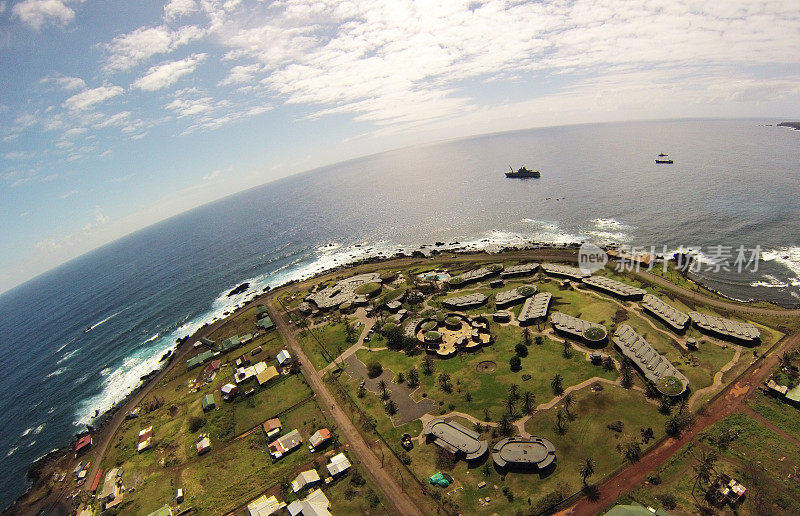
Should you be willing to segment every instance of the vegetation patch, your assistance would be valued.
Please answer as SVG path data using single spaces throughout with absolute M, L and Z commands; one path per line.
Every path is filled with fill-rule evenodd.
M 355 294 L 362 295 L 367 295 L 371 297 L 378 294 L 381 289 L 381 283 L 367 283 L 360 286 L 355 290 Z
M 606 337 L 607 332 L 603 327 L 593 326 L 584 331 L 584 337 L 591 341 L 596 341 L 601 340 Z
M 667 376 L 660 379 L 657 386 L 659 391 L 667 395 L 676 395 L 682 392 L 684 389 L 683 383 L 675 376 Z

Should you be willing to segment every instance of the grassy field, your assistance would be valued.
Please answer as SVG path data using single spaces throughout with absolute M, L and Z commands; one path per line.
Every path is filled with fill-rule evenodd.
M 747 399 L 746 403 L 749 407 L 769 421 L 790 434 L 800 438 L 800 411 L 796 407 L 764 394 L 758 393 Z
M 717 512 L 724 514 L 758 514 L 793 515 L 800 513 L 800 486 L 794 469 L 800 465 L 800 447 L 785 440 L 750 417 L 741 413 L 736 413 L 717 423 L 707 430 L 696 440 L 684 447 L 654 473 L 660 478 L 661 484 L 649 483 L 632 492 L 628 498 L 647 505 L 659 506 L 658 497 L 666 494 L 674 496 L 679 506 L 669 512 L 675 514 L 696 514 L 704 504 L 705 485 L 695 485 L 694 469 L 703 453 L 716 452 L 719 456 L 714 466 L 715 473 L 726 473 L 740 482 L 747 488 L 747 495 L 741 507 L 735 513 L 729 506 Z M 733 438 L 726 446 L 720 445 L 719 439 L 724 434 Z
M 306 355 L 311 361 L 316 370 L 320 370 L 329 364 L 328 356 L 335 358 L 352 345 L 352 343 L 348 343 L 345 334 L 345 327 L 344 323 L 336 323 L 330 322 L 321 326 L 304 330 L 298 334 L 298 340 Z M 329 354 L 326 354 L 318 342 L 322 342 Z M 358 330 L 363 332 L 363 326 Z

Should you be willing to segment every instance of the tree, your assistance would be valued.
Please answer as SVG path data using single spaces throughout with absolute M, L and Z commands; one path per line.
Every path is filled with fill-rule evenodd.
M 439 375 L 438 380 L 441 390 L 448 393 L 452 391 L 452 387 L 450 381 L 450 377 L 449 373 L 444 372 Z
M 560 374 L 556 374 L 551 381 L 551 386 L 552 390 L 555 395 L 560 396 L 564 391 L 563 382 L 563 378 Z
M 623 388 L 630 389 L 633 385 L 633 375 L 632 368 L 628 359 L 624 358 L 622 361 L 620 370 L 621 378 L 621 384 Z
M 688 410 L 689 406 L 688 400 L 685 398 L 681 398 L 678 402 L 677 404 L 678 408 L 678 415 L 682 415 Z
M 360 384 L 358 389 L 357 394 L 358 398 L 364 398 L 366 391 L 365 386 L 362 384 Z
M 515 345 L 515 351 L 516 355 L 522 358 L 526 357 L 528 354 L 528 349 L 526 345 L 522 343 Z
M 603 368 L 607 371 L 612 371 L 615 367 L 613 359 L 609 356 L 606 356 L 603 360 L 602 364 Z
M 383 371 L 382 365 L 378 362 L 370 362 L 367 367 L 368 369 L 368 376 L 371 378 L 375 378 L 381 375 Z
M 402 371 L 398 373 L 396 377 L 396 383 L 401 384 L 405 382 L 406 378 L 405 379 L 405 375 Z
M 584 485 L 588 484 L 587 483 L 587 478 L 591 476 L 595 473 L 595 463 L 592 457 L 587 457 L 581 462 L 579 470 L 579 474 L 581 475 Z
M 508 413 L 504 413 L 501 418 L 498 424 L 498 430 L 502 436 L 510 436 L 512 432 L 513 426 L 511 421 L 511 417 Z
M 565 359 L 570 359 L 572 356 L 572 349 L 570 344 L 568 340 L 564 340 L 563 344 L 563 348 L 562 355 Z
M 347 342 L 351 343 L 355 343 L 358 339 L 358 333 L 356 329 L 352 325 L 349 319 L 346 316 L 344 319 L 344 331 Z
M 521 360 L 519 356 L 515 355 L 510 358 L 509 362 L 510 368 L 512 372 L 517 372 L 521 370 Z
M 671 413 L 672 407 L 671 401 L 667 396 L 660 398 L 659 412 L 664 415 L 668 415 Z
M 525 328 L 523 331 L 523 344 L 526 346 L 530 346 L 532 342 L 531 336 L 531 332 L 529 328 Z
M 508 415 L 509 414 L 513 414 L 515 410 L 516 406 L 516 402 L 517 398 L 510 393 L 507 398 L 506 403 L 506 407 Z
M 408 384 L 410 388 L 416 388 L 419 384 L 419 374 L 416 368 L 412 367 L 408 372 Z
M 386 400 L 389 396 L 389 395 L 387 391 L 387 386 L 386 382 L 382 379 L 378 382 L 378 386 L 380 390 L 381 388 L 381 397 Z
M 638 461 L 641 456 L 641 447 L 637 439 L 631 436 L 623 441 L 619 446 L 623 454 L 628 461 L 632 463 Z
M 385 411 L 386 409 L 387 414 L 391 416 L 396 414 L 398 409 L 396 404 L 394 400 L 390 399 L 389 399 L 385 406 Z
M 695 473 L 695 481 L 691 492 L 694 496 L 694 491 L 698 484 L 701 486 L 710 482 L 712 474 L 715 472 L 715 467 L 718 456 L 714 450 L 707 452 L 702 449 L 700 456 L 696 457 L 697 463 L 693 468 Z
M 573 415 L 570 411 L 571 406 L 574 404 L 574 397 L 572 393 L 568 393 L 563 399 L 564 407 L 567 417 L 571 420 L 573 419 Z
M 404 337 L 400 326 L 393 326 L 384 332 L 384 336 L 386 339 L 388 349 L 397 350 L 403 349 L 404 345 Z
M 543 336 L 539 335 L 537 335 L 534 340 L 536 344 L 540 346 L 544 344 L 544 340 Z
M 424 375 L 431 376 L 433 373 L 434 367 L 434 363 L 432 358 L 428 355 L 426 355 L 423 360 L 422 367 Z
M 556 414 L 556 427 L 558 434 L 563 435 L 566 431 L 566 427 L 565 429 L 564 422 L 565 416 L 560 407 Z
M 517 384 L 513 383 L 509 386 L 509 396 L 515 399 L 515 400 L 519 398 L 519 387 Z
M 534 412 L 535 408 L 535 403 L 536 399 L 535 394 L 529 391 L 526 391 L 523 396 L 523 409 L 526 415 L 530 415 Z

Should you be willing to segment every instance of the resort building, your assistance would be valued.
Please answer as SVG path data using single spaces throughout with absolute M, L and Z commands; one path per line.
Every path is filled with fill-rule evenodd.
M 500 264 L 493 264 L 488 266 L 466 272 L 458 276 L 452 277 L 448 280 L 448 284 L 455 287 L 459 287 L 470 283 L 477 282 L 498 274 L 503 270 L 503 266 Z
M 537 293 L 537 287 L 533 285 L 525 285 L 513 289 L 497 293 L 495 297 L 495 304 L 498 309 L 503 309 L 525 301 L 528 298 Z
M 510 322 L 511 318 L 511 313 L 507 311 L 496 311 L 492 316 L 494 321 L 500 323 L 506 323 Z
M 331 504 L 329 500 L 321 490 L 315 489 L 309 493 L 305 499 L 292 501 L 287 508 L 290 516 L 331 516 L 330 508 Z
M 707 315 L 696 311 L 693 311 L 688 314 L 697 328 L 704 331 L 725 339 L 738 341 L 749 344 L 757 342 L 760 338 L 760 332 L 754 325 L 714 316 Z
M 476 460 L 484 456 L 488 450 L 488 441 L 480 439 L 480 434 L 472 430 L 468 429 L 456 422 L 448 421 L 443 418 L 434 418 L 427 423 L 423 429 L 423 434 L 430 441 L 455 455 L 461 455 L 468 461 Z
M 293 430 L 269 444 L 268 447 L 270 454 L 276 460 L 300 446 L 302 442 L 302 437 L 298 430 Z
M 550 263 L 542 263 L 541 266 L 542 270 L 549 275 L 571 279 L 580 280 L 590 276 L 590 274 L 584 272 L 577 267 Z
M 518 321 L 521 326 L 532 324 L 546 320 L 552 296 L 548 291 L 534 295 L 526 300 L 519 314 Z
M 335 308 L 347 302 L 351 303 L 355 302 L 355 297 L 358 295 L 356 291 L 362 286 L 371 283 L 381 283 L 380 274 L 376 273 L 367 273 L 341 280 L 334 285 L 323 289 L 306 297 L 305 300 L 312 303 L 320 310 L 327 310 Z
M 484 294 L 478 293 L 474 293 L 443 300 L 443 305 L 447 308 L 453 310 L 463 310 L 480 306 L 486 303 L 488 298 Z
M 551 317 L 551 321 L 553 326 L 556 331 L 584 341 L 591 344 L 597 344 L 605 341 L 607 336 L 607 329 L 602 325 L 594 323 L 559 312 L 554 312 Z
M 593 288 L 597 289 L 625 300 L 640 300 L 646 293 L 645 289 L 638 288 L 612 279 L 604 276 L 590 276 L 583 279 L 583 283 Z
M 311 485 L 315 483 L 321 481 L 318 473 L 315 469 L 311 469 L 306 471 L 300 472 L 291 483 L 292 490 L 296 493 L 308 485 Z
M 665 302 L 656 296 L 651 294 L 647 294 L 643 296 L 641 306 L 645 312 L 660 320 L 665 324 L 677 332 L 683 332 L 687 328 L 689 321 L 689 316 L 681 311 Z
M 682 394 L 688 387 L 689 381 L 668 359 L 659 353 L 629 325 L 623 324 L 617 330 L 612 340 L 621 353 L 634 363 L 648 381 L 652 382 L 661 393 L 670 396 L 676 396 Z
M 541 264 L 533 262 L 535 263 L 529 263 L 512 266 L 509 267 L 500 273 L 500 276 L 504 278 L 509 278 L 521 276 L 525 276 L 534 274 Z
M 351 467 L 351 463 L 343 452 L 332 457 L 326 467 L 330 475 L 334 477 L 346 471 Z
M 518 436 L 503 439 L 495 444 L 492 449 L 492 459 L 498 468 L 513 467 L 521 467 L 542 470 L 552 465 L 556 460 L 556 451 L 554 446 L 548 439 L 537 437 L 522 438 Z

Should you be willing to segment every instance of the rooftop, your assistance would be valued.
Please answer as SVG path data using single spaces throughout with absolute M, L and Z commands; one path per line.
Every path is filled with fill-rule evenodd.
M 521 437 L 512 437 L 503 439 L 495 444 L 492 449 L 492 459 L 498 467 L 504 467 L 509 464 L 535 466 L 539 469 L 543 469 L 551 465 L 556 460 L 556 450 L 552 443 L 547 439 L 536 437 L 525 438 Z
M 544 319 L 547 315 L 552 296 L 550 293 L 545 292 L 539 293 L 527 299 L 520 312 L 518 319 L 520 324 L 524 324 L 530 321 Z
M 689 383 L 688 379 L 665 357 L 659 353 L 629 325 L 623 324 L 618 328 L 613 337 L 613 341 L 622 353 L 628 358 L 634 362 L 648 380 L 653 383 L 663 394 L 672 395 L 679 395 L 685 391 Z M 676 378 L 681 384 L 681 388 L 669 384 L 669 377 Z
M 699 312 L 693 311 L 688 314 L 691 319 L 698 328 L 743 341 L 754 341 L 760 338 L 760 332 L 753 324 L 707 315 Z
M 551 321 L 554 327 L 560 331 L 572 334 L 577 337 L 593 341 L 601 340 L 606 337 L 607 332 L 606 328 L 602 325 L 591 322 L 559 312 L 556 312 L 551 315 Z M 598 337 L 593 337 L 590 331 L 594 328 L 602 329 L 602 336 Z
M 525 285 L 509 290 L 498 292 L 495 298 L 495 304 L 499 307 L 511 305 L 524 300 L 535 294 L 537 291 L 537 287 L 533 285 Z
M 452 452 L 463 452 L 468 460 L 472 460 L 482 457 L 488 450 L 488 442 L 485 440 L 480 440 L 480 434 L 468 429 L 456 422 L 448 421 L 443 418 L 435 418 L 428 422 L 423 429 L 423 434 L 434 438 L 434 443 Z
M 356 290 L 361 286 L 368 283 L 381 283 L 380 273 L 365 273 L 341 280 L 332 286 L 323 289 L 306 297 L 306 300 L 314 303 L 316 307 L 323 310 L 337 307 L 343 303 L 348 302 L 354 302 L 356 295 Z
M 351 463 L 343 452 L 331 457 L 330 461 L 326 466 L 331 476 L 334 476 L 345 471 L 351 467 Z
M 652 294 L 645 294 L 642 300 L 642 307 L 649 312 L 661 320 L 669 326 L 679 331 L 685 329 L 689 320 L 689 316 Z
M 570 278 L 580 280 L 586 277 L 590 276 L 590 274 L 584 272 L 576 267 L 558 264 L 548 263 L 542 263 L 541 267 L 543 271 L 550 275 Z
M 590 286 L 604 291 L 621 298 L 641 298 L 647 291 L 612 279 L 604 276 L 590 276 L 583 279 L 583 283 Z
M 506 268 L 502 273 L 501 271 L 501 277 L 508 277 L 521 276 L 531 274 L 535 272 L 539 267 L 539 263 L 529 263 L 511 266 Z
M 452 309 L 465 308 L 473 306 L 478 306 L 483 304 L 488 300 L 486 295 L 479 293 L 474 293 L 443 300 L 443 304 L 447 307 Z

